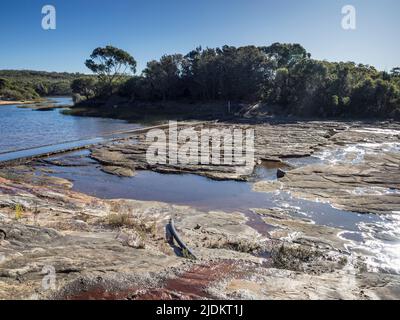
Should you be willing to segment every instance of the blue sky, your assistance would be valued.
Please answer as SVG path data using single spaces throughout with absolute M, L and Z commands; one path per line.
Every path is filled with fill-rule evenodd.
M 294 42 L 302 44 L 315 58 L 333 61 L 353 61 L 373 65 L 382 70 L 389 70 L 395 66 L 400 66 L 400 43 L 399 39 L 400 23 L 400 1 L 396 0 L 215 0 L 47 0 L 1 0 L 0 5 L 0 69 L 29 69 L 53 71 L 88 72 L 83 63 L 95 47 L 109 44 L 125 49 L 137 59 L 139 71 L 145 66 L 146 62 L 168 53 L 186 53 L 198 46 L 209 47 L 221 46 L 225 44 L 238 46 L 251 44 L 258 45 L 266 45 L 276 42 Z M 47 4 L 55 5 L 57 12 L 57 30 L 44 31 L 41 27 L 41 8 Z M 347 4 L 355 6 L 357 13 L 357 29 L 349 31 L 341 28 L 341 8 Z

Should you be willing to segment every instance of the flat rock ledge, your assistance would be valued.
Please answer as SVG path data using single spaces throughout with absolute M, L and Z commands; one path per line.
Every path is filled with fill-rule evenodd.
M 203 129 L 233 132 L 236 128 L 244 131 L 248 129 L 254 130 L 255 135 L 254 148 L 255 157 L 251 167 L 261 161 L 266 160 L 280 162 L 286 158 L 309 156 L 315 152 L 320 146 L 329 144 L 329 138 L 338 130 L 345 130 L 345 127 L 339 124 L 313 123 L 306 124 L 254 125 L 246 125 L 217 123 L 205 123 L 201 124 L 194 124 L 192 128 L 199 134 L 199 141 L 206 140 Z M 126 139 L 96 147 L 91 150 L 91 158 L 97 161 L 106 167 L 118 167 L 134 170 L 150 170 L 162 173 L 192 173 L 217 180 L 233 180 L 244 181 L 249 180 L 253 172 L 236 163 L 226 164 L 222 161 L 218 164 L 213 164 L 211 154 L 209 160 L 209 164 L 201 164 L 197 163 L 189 164 L 184 163 L 170 164 L 168 152 L 166 156 L 166 164 L 149 164 L 146 158 L 146 153 L 151 143 L 146 140 L 146 135 L 142 133 L 134 135 Z M 223 139 L 219 140 L 221 155 L 224 155 Z M 177 131 L 188 129 L 188 124 L 179 127 Z M 118 174 L 117 170 L 104 170 L 108 172 Z M 178 143 L 178 149 L 182 147 L 183 143 Z M 167 129 L 165 133 L 167 137 L 169 133 Z M 212 144 L 211 137 L 208 143 Z
M 343 210 L 364 213 L 387 214 L 393 214 L 399 211 L 400 205 L 400 153 L 383 153 L 372 155 L 367 155 L 363 161 L 357 164 L 317 165 L 312 165 L 288 171 L 285 176 L 277 181 L 264 181 L 256 183 L 253 187 L 255 191 L 264 192 L 284 191 L 289 192 L 294 196 L 300 198 L 313 201 L 317 201 L 329 203 L 335 207 Z
M 366 299 L 399 298 L 399 276 L 370 273 L 359 267 L 343 249 L 344 241 L 335 236 L 339 230 L 314 226 L 304 221 L 297 221 L 276 210 L 257 209 L 256 213 L 267 223 L 277 228 L 269 236 L 262 235 L 249 225 L 247 216 L 242 213 L 202 212 L 190 207 L 172 205 L 163 203 L 128 200 L 103 200 L 72 191 L 62 187 L 49 187 L 10 180 L 0 177 L 0 229 L 4 235 L 0 241 L 0 299 L 205 299 L 221 298 L 228 299 L 279 299 L 283 298 L 314 299 L 320 298 L 333 299 Z M 199 259 L 195 261 L 185 258 L 177 248 L 166 243 L 165 236 L 165 225 L 172 216 L 175 221 L 178 231 Z

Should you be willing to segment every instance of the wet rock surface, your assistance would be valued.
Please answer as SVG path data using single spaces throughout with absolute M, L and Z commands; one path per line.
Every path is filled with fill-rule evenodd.
M 234 130 L 241 129 L 245 138 L 245 130 L 254 130 L 255 136 L 254 146 L 255 162 L 265 160 L 280 162 L 285 158 L 309 156 L 320 146 L 328 143 L 328 139 L 333 133 L 332 128 L 325 128 L 322 124 L 301 125 L 297 124 L 289 125 L 241 125 L 205 123 L 193 125 L 192 129 L 198 133 L 198 141 L 209 141 L 211 146 L 214 140 L 205 138 L 209 134 L 201 130 L 217 130 L 222 134 L 225 130 L 233 135 Z M 191 164 L 177 163 L 171 164 L 168 151 L 166 155 L 166 163 L 150 165 L 146 157 L 146 152 L 153 141 L 147 141 L 145 134 L 138 134 L 124 140 L 92 149 L 91 157 L 106 166 L 116 166 L 138 170 L 151 170 L 163 173 L 193 173 L 217 180 L 248 180 L 252 172 L 247 172 L 243 166 L 236 162 L 232 153 L 232 163 L 226 164 L 222 159 L 218 164 L 214 164 L 211 151 L 208 164 L 195 163 Z M 221 151 L 221 156 L 224 156 L 224 138 L 218 140 L 218 146 Z M 178 128 L 178 132 L 185 129 L 189 128 L 189 124 Z M 177 149 L 181 148 L 186 141 L 178 143 Z M 165 131 L 167 137 L 170 131 Z M 339 130 L 343 126 L 337 125 Z
M 107 173 L 123 177 L 132 177 L 135 175 L 135 171 L 129 168 L 116 166 L 103 166 L 101 170 Z
M 321 229 L 307 221 L 293 219 L 284 213 L 274 210 L 261 210 L 255 211 L 268 223 L 278 228 L 267 237 L 260 234 L 247 224 L 248 219 L 243 213 L 202 212 L 189 207 L 177 206 L 160 203 L 129 200 L 101 200 L 65 189 L 57 189 L 18 183 L 1 178 L 0 203 L 1 210 L 0 228 L 8 236 L 0 242 L 0 251 L 3 257 L 0 263 L 0 297 L 10 299 L 143 299 L 244 298 L 248 299 L 301 298 L 315 298 L 320 283 L 327 289 L 320 292 L 319 298 L 376 298 L 397 296 L 393 285 L 399 280 L 396 276 L 381 276 L 366 273 L 347 259 L 348 253 L 343 252 L 344 241 L 334 237 L 339 230 L 331 228 Z M 178 231 L 199 258 L 195 261 L 185 259 L 179 249 L 168 245 L 164 236 L 164 227 L 170 217 L 174 217 Z M 343 287 L 343 294 L 335 291 L 335 278 L 339 275 L 351 279 L 351 287 Z M 16 204 L 23 204 L 23 213 L 16 219 Z M 300 284 L 309 284 L 298 291 L 292 291 L 294 284 L 300 288 Z M 136 246 L 133 242 L 139 237 L 144 245 Z M 369 287 L 364 296 L 360 294 L 367 282 Z M 295 280 L 289 284 L 281 279 L 287 277 Z M 352 266 L 348 271 L 342 271 L 345 265 Z M 374 279 L 373 285 L 369 282 L 370 278 Z M 49 277 L 54 276 L 54 284 Z
M 387 123 L 374 124 L 380 128 L 371 127 L 356 123 L 350 125 L 345 123 L 333 122 L 307 122 L 290 124 L 236 125 L 206 123 L 194 126 L 195 130 L 200 133 L 202 129 L 232 130 L 239 129 L 252 129 L 255 133 L 254 151 L 255 155 L 254 162 L 269 161 L 284 162 L 294 158 L 318 155 L 323 159 L 318 163 L 291 170 L 278 168 L 277 173 L 278 183 L 261 182 L 255 186 L 255 190 L 268 192 L 281 189 L 288 191 L 297 197 L 331 203 L 339 208 L 354 212 L 384 214 L 400 210 L 400 125 Z M 102 146 L 92 150 L 91 157 L 101 163 L 105 172 L 122 176 L 132 176 L 135 170 L 151 170 L 163 173 L 193 173 L 217 180 L 251 180 L 252 172 L 244 173 L 241 167 L 235 164 L 227 165 L 223 164 L 213 165 L 211 158 L 208 165 L 179 163 L 174 165 L 168 164 L 168 154 L 166 155 L 167 163 L 150 165 L 145 156 L 150 144 L 146 139 L 145 134 L 140 134 L 129 139 Z M 223 150 L 223 139 L 219 141 L 221 150 Z M 188 128 L 184 125 L 181 130 Z
M 0 170 L 0 299 L 279 299 L 399 299 L 400 276 L 370 269 L 362 253 L 349 250 L 353 242 L 340 236 L 345 230 L 341 228 L 318 225 L 306 217 L 300 218 L 292 215 L 290 209 L 274 208 L 253 208 L 251 213 L 258 217 L 257 223 L 269 228 L 267 233 L 260 232 L 251 220 L 248 212 L 205 211 L 190 207 L 157 202 L 116 199 L 104 200 L 71 190 L 71 181 L 54 177 L 41 161 L 40 174 L 29 165 L 4 168 Z M 288 191 L 295 197 L 328 202 L 350 211 L 387 215 L 400 210 L 399 155 L 396 148 L 399 138 L 397 124 L 379 124 L 381 131 L 365 128 L 365 124 L 354 124 L 324 122 L 252 125 L 236 124 L 238 128 L 255 128 L 255 161 L 288 162 L 284 169 L 285 175 L 278 180 L 254 183 L 255 190 L 266 192 Z M 93 149 L 90 155 L 108 173 L 126 177 L 134 175 L 137 170 L 150 170 L 166 173 L 194 173 L 215 179 L 252 180 L 252 174 L 244 174 L 231 165 L 149 165 L 145 158 L 147 143 L 144 135 L 139 134 L 120 141 L 103 145 Z M 165 238 L 165 227 L 170 218 L 174 219 L 177 230 L 186 243 L 196 253 L 197 260 L 188 259 L 178 247 L 169 245 Z M 84 166 L 94 164 L 85 157 L 62 157 L 58 159 L 46 159 L 47 164 L 64 167 Z M 295 168 L 288 160 L 299 157 L 325 154 L 318 163 Z M 357 147 L 354 152 L 338 153 L 337 148 Z M 224 128 L 226 124 L 204 124 L 208 127 Z M 369 144 L 359 149 L 359 144 Z
M 175 217 L 180 231 L 185 238 L 190 235 L 192 239 L 188 242 L 192 245 L 200 261 L 207 261 L 213 257 L 219 258 L 224 256 L 234 259 L 243 259 L 258 260 L 248 253 L 238 252 L 229 246 L 219 254 L 213 249 L 214 243 L 224 246 L 226 237 L 232 243 L 238 240 L 233 237 L 235 232 L 242 233 L 242 238 L 252 243 L 257 242 L 254 238 L 258 233 L 246 225 L 246 218 L 239 213 L 232 219 L 227 215 L 216 213 L 208 215 L 188 207 L 182 207 L 153 202 L 143 202 L 131 200 L 117 200 L 105 201 L 64 189 L 58 189 L 19 183 L 1 178 L 0 204 L 1 210 L 0 228 L 7 236 L 1 241 L 0 250 L 3 258 L 0 262 L 0 298 L 28 299 L 46 298 L 50 295 L 64 297 L 73 285 L 75 292 L 77 283 L 91 281 L 100 277 L 113 284 L 114 290 L 123 290 L 116 284 L 124 282 L 144 289 L 143 283 L 151 287 L 184 270 L 194 262 L 181 257 L 178 249 L 169 246 L 165 241 L 164 230 L 166 223 L 171 216 Z M 54 268 L 57 286 L 53 291 L 42 287 L 42 280 L 46 277 L 45 267 Z M 209 236 L 213 242 L 204 246 L 201 237 Z M 197 229 L 199 222 L 203 227 Z M 216 226 L 212 221 L 219 221 Z M 128 283 L 123 279 L 131 279 Z
M 364 213 L 389 214 L 399 210 L 400 206 L 400 153 L 387 153 L 383 152 L 379 154 L 372 154 L 366 155 L 359 163 L 353 164 L 329 164 L 311 165 L 288 171 L 279 181 L 269 182 L 260 182 L 255 184 L 254 189 L 257 191 L 272 192 L 278 190 L 288 191 L 296 197 L 316 201 L 332 203 L 335 207 L 349 211 Z

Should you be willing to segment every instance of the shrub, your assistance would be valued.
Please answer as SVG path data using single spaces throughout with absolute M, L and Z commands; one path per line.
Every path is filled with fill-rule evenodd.
M 316 251 L 303 246 L 285 246 L 284 244 L 276 248 L 276 247 L 272 249 L 271 254 L 272 266 L 276 268 L 297 271 L 302 270 L 302 265 L 313 260 L 319 256 L 320 256 L 320 253 Z
M 15 218 L 17 221 L 21 219 L 22 219 L 24 210 L 23 206 L 19 204 L 16 204 L 15 207 Z
M 108 222 L 108 226 L 109 225 L 116 228 L 125 227 L 132 227 L 133 225 L 133 221 L 129 214 L 110 214 L 107 218 Z

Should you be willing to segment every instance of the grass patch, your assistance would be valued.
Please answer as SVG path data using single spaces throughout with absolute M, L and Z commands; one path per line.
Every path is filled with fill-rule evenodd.
M 303 246 L 285 246 L 284 244 L 276 248 L 272 248 L 271 255 L 272 266 L 279 269 L 283 269 L 297 271 L 303 270 L 303 264 L 311 262 L 322 255 L 319 252 Z
M 129 214 L 110 214 L 107 218 L 107 224 L 113 228 L 130 227 L 134 226 L 133 221 Z
M 238 239 L 224 238 L 221 238 L 217 239 L 209 240 L 208 247 L 208 248 L 213 249 L 225 249 L 234 251 L 238 252 L 247 253 L 253 254 L 258 252 L 261 248 L 260 244 L 257 243 L 246 239 Z
M 23 214 L 25 210 L 23 206 L 19 204 L 16 204 L 14 208 L 15 214 L 15 218 L 17 221 L 22 219 L 23 218 Z
M 141 236 L 148 235 L 156 238 L 157 232 L 157 225 L 156 221 L 154 221 L 140 217 L 135 217 L 130 214 L 126 213 L 122 213 L 120 214 L 111 214 L 107 216 L 106 220 L 106 224 L 114 228 L 125 228 L 132 229 L 138 232 Z

